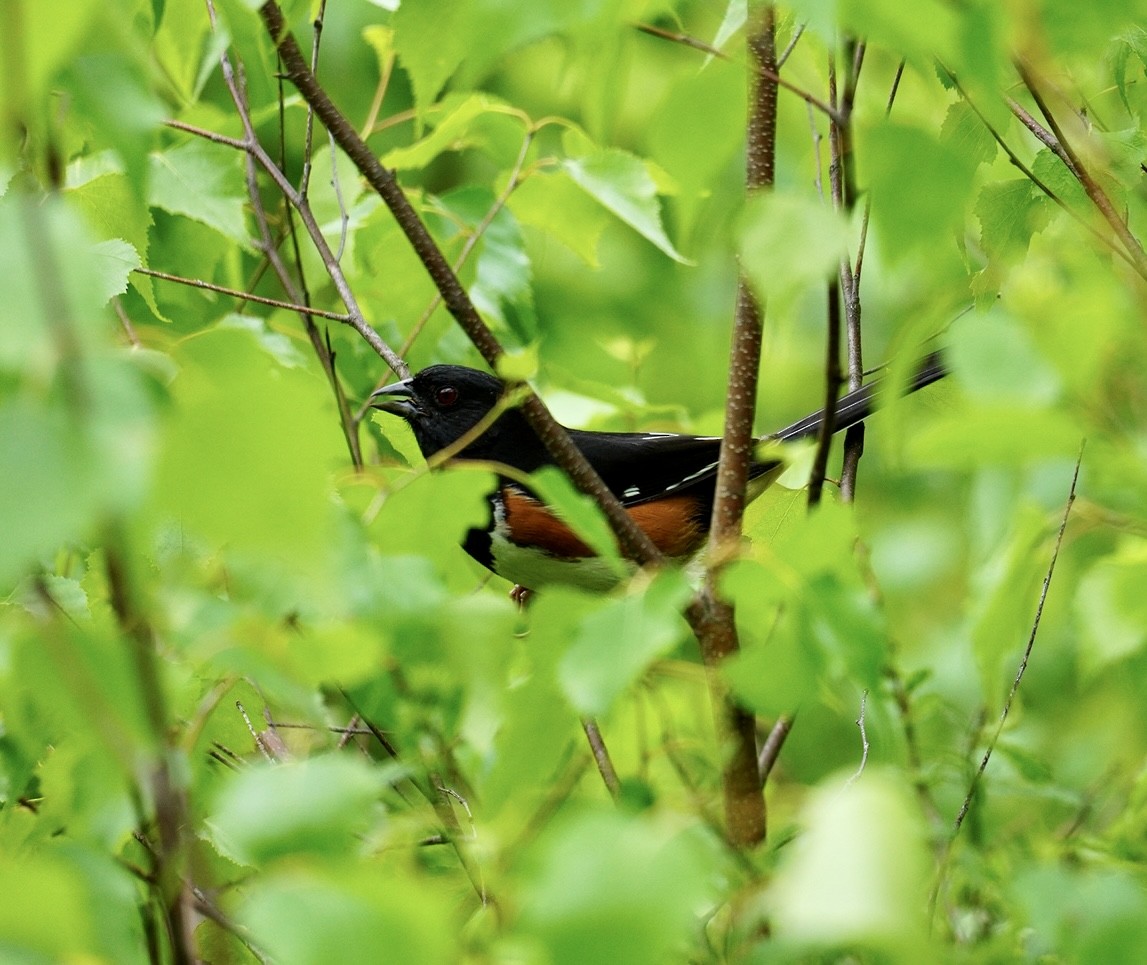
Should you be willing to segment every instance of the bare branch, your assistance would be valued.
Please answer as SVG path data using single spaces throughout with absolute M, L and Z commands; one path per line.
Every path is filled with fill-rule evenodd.
M 249 301 L 268 306 L 347 323 L 350 317 L 345 314 L 331 312 L 291 302 L 268 298 L 240 290 L 230 288 L 201 280 L 171 274 L 151 269 L 139 267 L 133 270 L 139 273 L 163 280 L 227 295 L 245 301 Z
M 1132 260 L 1134 268 L 1141 277 L 1147 279 L 1147 256 L 1141 244 L 1115 209 L 1110 199 L 1099 183 L 1090 173 L 1074 150 L 1047 104 L 1032 73 L 1024 63 L 1018 62 L 1017 69 L 1022 80 L 1044 117 L 1066 156 L 1069 168 L 1076 177 L 1092 202 L 1118 238 Z
M 591 717 L 584 717 L 582 721 L 582 726 L 601 777 L 612 798 L 616 801 L 620 793 L 620 782 L 596 720 Z
M 789 715 L 782 715 L 777 720 L 766 739 L 762 744 L 758 758 L 758 767 L 761 784 L 764 786 L 779 756 L 781 750 L 792 728 L 795 718 Z
M 954 823 L 952 841 L 957 835 L 968 812 L 994 749 L 997 744 L 1031 657 L 1047 596 L 1068 521 L 1076 495 L 1076 489 L 1085 443 L 1081 443 L 1079 454 L 1076 461 L 1068 496 L 1047 571 L 1043 583 L 1032 627 L 1026 647 L 1008 696 L 1005 701 L 994 733 L 989 741 Z

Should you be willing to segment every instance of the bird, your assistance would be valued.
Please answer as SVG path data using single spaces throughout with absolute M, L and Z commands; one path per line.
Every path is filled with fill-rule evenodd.
M 505 467 L 488 499 L 490 512 L 486 527 L 469 529 L 462 546 L 480 564 L 519 587 L 535 591 L 552 584 L 572 585 L 590 591 L 608 591 L 623 578 L 614 562 L 603 560 L 523 483 L 524 476 L 555 463 L 521 412 L 507 402 L 508 383 L 484 371 L 453 364 L 434 364 L 405 379 L 376 389 L 369 398 L 370 407 L 402 418 L 410 426 L 422 455 L 430 459 L 454 446 L 450 460 L 475 461 Z M 681 563 L 693 558 L 706 544 L 716 489 L 716 475 L 721 437 L 659 432 L 613 432 L 567 429 L 569 436 L 627 512 L 665 557 Z M 834 410 L 832 429 L 837 433 L 864 420 L 874 412 L 880 380 L 841 396 Z M 825 417 L 822 409 L 759 439 L 757 443 L 793 441 L 817 436 Z M 747 500 L 757 498 L 784 468 L 774 451 L 750 464 Z M 920 360 L 904 394 L 918 391 L 947 375 L 940 352 Z

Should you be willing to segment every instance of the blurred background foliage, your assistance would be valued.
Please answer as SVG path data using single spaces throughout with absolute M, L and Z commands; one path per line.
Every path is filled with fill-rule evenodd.
M 306 106 L 278 77 L 275 56 L 252 2 L 215 0 L 216 26 L 202 0 L 9 0 L 0 52 L 0 808 L 0 957 L 15 962 L 181 960 L 163 905 L 183 905 L 197 956 L 217 962 L 818 960 L 1137 961 L 1146 942 L 1147 420 L 1144 280 L 1069 168 L 1021 125 L 1009 102 L 1039 116 L 1014 64 L 1036 77 L 1067 137 L 1133 237 L 1143 235 L 1147 37 L 1140 0 L 925 3 L 796 0 L 778 11 L 784 78 L 823 101 L 842 35 L 867 41 L 852 123 L 861 206 L 847 219 L 826 203 L 827 121 L 796 94 L 780 91 L 776 193 L 746 206 L 742 184 L 746 98 L 745 6 L 675 0 L 332 0 L 324 10 L 318 76 L 412 198 L 485 317 L 565 423 L 589 428 L 719 432 L 738 262 L 768 304 L 757 429 L 770 431 L 820 405 L 827 277 L 843 248 L 854 254 L 870 202 L 862 291 L 865 359 L 902 377 L 931 336 L 946 344 L 953 377 L 870 421 L 856 503 L 806 512 L 799 465 L 750 510 L 747 552 L 724 576 L 745 645 L 725 677 L 767 729 L 783 713 L 797 718 L 769 784 L 770 842 L 750 856 L 728 849 L 720 831 L 720 762 L 706 680 L 680 612 L 688 578 L 669 572 L 600 597 L 554 589 L 522 615 L 456 544 L 483 515 L 486 472 L 425 473 L 406 428 L 384 414 L 361 421 L 365 470 L 353 472 L 330 388 L 296 314 L 135 272 L 140 267 L 284 299 L 264 259 L 240 150 L 164 125 L 167 119 L 237 139 L 244 133 L 218 64 L 224 49 L 241 69 L 256 134 L 297 184 L 309 156 L 311 205 L 368 320 L 412 365 L 477 361 L 387 212 L 317 128 L 308 156 Z M 1081 481 L 1030 663 L 964 827 L 951 830 L 1023 656 L 1082 439 Z M 319 319 L 353 412 L 390 373 L 352 328 Z M 258 184 L 269 227 L 319 308 L 344 309 L 307 239 L 294 252 L 280 195 L 265 176 Z M 615 807 L 595 771 L 578 724 L 596 714 L 623 782 Z M 285 14 L 307 44 L 317 5 L 293 0 Z M 993 132 L 1058 200 L 1053 202 L 1001 148 Z M 700 39 L 717 54 L 641 29 Z

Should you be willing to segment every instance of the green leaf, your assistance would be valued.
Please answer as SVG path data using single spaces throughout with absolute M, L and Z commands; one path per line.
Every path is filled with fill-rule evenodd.
M 271 959 L 282 965 L 319 965 L 336 957 L 342 965 L 375 965 L 382 955 L 387 961 L 444 965 L 457 959 L 457 948 L 451 940 L 458 925 L 451 919 L 456 898 L 428 876 L 416 876 L 404 869 L 392 869 L 382 876 L 376 868 L 343 865 L 330 870 L 308 867 L 294 868 L 255 880 L 246 893 L 237 918 L 251 933 L 256 947 L 267 950 Z
M 565 474 L 553 466 L 540 469 L 531 475 L 531 486 L 542 500 L 588 544 L 611 568 L 619 577 L 624 576 L 626 571 L 619 554 L 614 534 L 594 500 L 576 489 Z
M 1004 541 L 974 576 L 974 607 L 969 615 L 973 650 L 979 672 L 982 691 L 995 707 L 1000 705 L 1014 676 L 1019 657 L 1029 637 L 1034 615 L 1040 580 L 1046 571 L 1050 548 L 1041 552 L 1049 526 L 1046 514 L 1025 506 L 1016 516 Z
M 225 237 L 245 247 L 250 246 L 243 210 L 246 200 L 236 153 L 228 149 L 194 141 L 151 155 L 149 200 L 151 204 L 173 214 L 182 215 L 213 228 Z
M 484 224 L 484 230 L 478 243 L 477 268 L 474 280 L 469 289 L 470 296 L 483 316 L 500 327 L 511 329 L 522 343 L 531 342 L 537 335 L 537 319 L 533 300 L 532 271 L 520 228 L 511 212 L 502 207 L 489 222 L 484 223 L 498 201 L 491 192 L 479 186 L 452 192 L 442 198 L 443 204 L 463 222 L 472 233 Z
M 520 223 L 547 233 L 575 253 L 590 267 L 598 267 L 597 248 L 608 217 L 602 207 L 594 202 L 564 171 L 552 172 L 535 172 L 525 179 L 509 198 L 508 206 Z
M 904 459 L 922 467 L 975 468 L 994 465 L 1020 466 L 1038 459 L 1074 457 L 1084 434 L 1074 420 L 1060 411 L 1024 404 L 969 404 L 956 411 L 937 415 L 905 442 Z
M 822 286 L 825 280 L 839 270 L 840 260 L 848 250 L 848 230 L 846 224 L 830 207 L 807 195 L 775 191 L 762 194 L 750 201 L 746 208 L 739 238 L 739 246 L 743 263 L 755 290 L 761 298 L 788 304 L 814 284 Z
M 1147 577 L 1147 540 L 1126 536 L 1116 552 L 1097 561 L 1085 574 L 1075 595 L 1075 607 L 1084 631 L 1081 655 L 1084 671 L 1095 673 L 1140 651 L 1147 642 L 1147 598 L 1143 591 Z
M 149 246 L 148 232 L 154 222 L 145 203 L 134 192 L 128 178 L 121 173 L 108 173 L 83 182 L 67 191 L 66 196 L 70 204 L 82 213 L 89 227 L 97 237 L 106 240 L 120 238 L 133 247 L 140 263 L 146 266 Z M 156 303 L 152 278 L 133 271 L 130 276 L 130 283 L 138 291 L 157 318 L 166 321 Z
M 416 109 L 424 112 L 438 95 L 444 85 L 474 48 L 474 36 L 481 31 L 480 7 L 473 3 L 459 3 L 454 0 L 419 0 L 419 2 L 401 4 L 393 17 L 395 43 L 402 66 L 410 76 Z
M 929 862 L 923 824 L 907 786 L 897 775 L 869 769 L 851 785 L 836 779 L 819 788 L 802 810 L 803 833 L 786 849 L 779 872 L 769 890 L 776 938 L 810 947 L 895 943 L 909 960 L 922 953 L 927 924 L 925 912 Z
M 944 119 L 940 132 L 941 141 L 957 151 L 965 155 L 978 164 L 991 162 L 996 156 L 998 149 L 997 143 L 985 124 L 966 100 L 959 100 L 950 105 Z
M 449 97 L 426 114 L 426 122 L 434 127 L 432 132 L 409 146 L 393 149 L 381 159 L 385 166 L 399 170 L 417 170 L 425 167 L 445 151 L 461 151 L 473 145 L 485 143 L 485 133 L 477 122 L 494 113 L 499 115 L 516 114 L 500 99 L 484 94 Z
M 97 488 L 91 455 L 83 438 L 61 409 L 44 409 L 23 400 L 13 400 L 0 407 L 0 464 L 7 467 L 0 485 L 0 530 L 5 533 L 0 545 L 0 587 L 10 584 L 27 565 L 67 541 L 83 537 L 94 524 L 108 495 Z
M 7 116 L 14 117 L 32 109 L 34 104 L 46 91 L 57 71 L 69 62 L 101 6 L 96 0 L 62 0 L 58 3 L 45 4 L 30 0 L 18 0 L 7 12 L 8 32 L 6 43 L 0 46 L 0 68 L 7 79 L 2 97 Z
M 983 187 L 976 202 L 975 211 L 981 225 L 981 243 L 992 256 L 1022 255 L 1027 249 L 1032 234 L 1046 226 L 1050 217 L 1049 202 L 1042 194 L 1038 194 L 1030 181 L 1025 178 L 991 183 Z
M 652 661 L 664 655 L 682 639 L 685 628 L 680 612 L 690 592 L 686 578 L 680 570 L 667 570 L 657 575 L 648 586 L 631 590 L 625 596 L 590 614 L 581 622 L 575 639 L 559 664 L 559 679 L 566 696 L 580 713 L 593 716 L 605 715 L 616 700 L 646 669 Z
M 182 368 L 171 389 L 175 405 L 159 461 L 154 497 L 158 511 L 179 521 L 188 531 L 239 552 L 264 554 L 308 570 L 329 558 L 331 547 L 330 473 L 342 463 L 334 405 L 327 387 L 304 370 L 281 368 L 248 332 L 221 326 L 181 344 L 175 355 Z
M 976 162 L 949 149 L 927 130 L 896 122 L 882 121 L 858 127 L 857 157 L 861 166 L 860 178 L 871 190 L 873 217 L 882 249 L 897 258 L 915 250 L 928 251 L 940 244 L 946 244 L 963 228 L 966 204 L 972 187 Z
M 232 776 L 223 788 L 206 821 L 213 844 L 230 859 L 244 865 L 261 866 L 292 855 L 311 853 L 329 857 L 346 854 L 358 847 L 359 837 L 377 817 L 382 784 L 379 771 L 360 759 L 338 755 L 312 757 L 298 762 L 254 765 Z
M 636 156 L 617 148 L 598 148 L 585 144 L 584 139 L 566 135 L 565 144 L 570 156 L 563 160 L 562 168 L 572 181 L 596 201 L 674 260 L 681 263 L 689 263 L 676 250 L 666 234 L 662 225 L 656 186 L 647 166 Z
M 687 236 L 712 195 L 714 184 L 720 182 L 731 161 L 743 148 L 746 87 L 742 73 L 733 61 L 714 61 L 704 72 L 682 76 L 654 113 L 647 136 L 650 153 L 675 182 L 678 190 L 671 203 L 673 210 L 680 213 L 681 236 Z
M 89 123 L 94 148 L 109 145 L 122 161 L 128 178 L 128 184 L 138 202 L 146 197 L 148 154 L 156 131 L 165 116 L 165 109 L 151 89 L 141 64 L 134 63 L 129 51 L 118 49 L 114 51 L 91 53 L 72 62 L 67 84 L 75 92 L 76 108 Z M 146 245 L 139 251 L 142 256 L 146 250 Z
M 686 958 L 694 925 L 695 909 L 709 904 L 718 863 L 717 849 L 696 830 L 682 831 L 650 821 L 628 818 L 612 811 L 581 813 L 556 824 L 532 850 L 529 862 L 531 872 L 524 886 L 520 929 L 535 939 L 553 965 L 647 965 Z

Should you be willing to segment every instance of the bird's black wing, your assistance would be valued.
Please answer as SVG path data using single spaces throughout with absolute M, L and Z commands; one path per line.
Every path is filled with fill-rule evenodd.
M 570 437 L 624 506 L 635 506 L 663 496 L 713 488 L 721 439 L 716 437 L 653 433 L 611 433 L 570 430 Z M 759 475 L 776 465 L 776 461 L 754 464 L 752 475 Z

